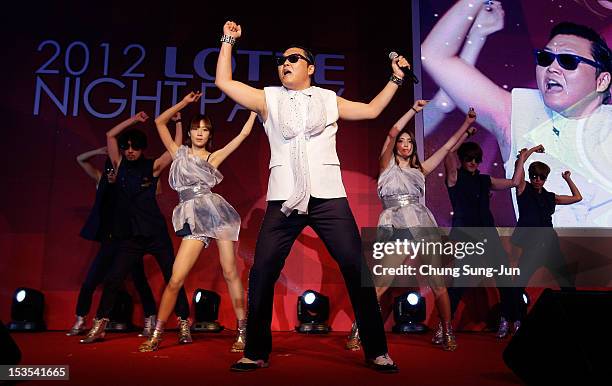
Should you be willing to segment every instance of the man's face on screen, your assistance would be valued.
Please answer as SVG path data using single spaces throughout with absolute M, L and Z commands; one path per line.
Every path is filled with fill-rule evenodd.
M 584 62 L 580 62 L 575 70 L 567 70 L 560 66 L 556 59 L 548 66 L 536 65 L 536 81 L 546 106 L 560 113 L 574 106 L 588 98 L 592 98 L 596 96 L 597 83 L 596 68 Z M 557 35 L 546 45 L 545 49 L 556 54 L 571 54 L 594 60 L 591 51 L 591 42 L 584 38 L 572 35 Z

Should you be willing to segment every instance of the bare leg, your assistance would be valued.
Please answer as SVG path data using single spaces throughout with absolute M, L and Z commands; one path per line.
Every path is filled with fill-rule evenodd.
M 246 318 L 244 288 L 239 276 L 236 264 L 236 258 L 234 254 L 234 242 L 229 240 L 217 240 L 217 243 L 220 255 L 220 262 L 223 272 L 224 278 L 226 282 L 234 311 L 238 320 L 242 320 Z
M 197 260 L 201 251 L 205 245 L 202 241 L 188 239 L 181 242 L 172 270 L 172 275 L 164 291 L 158 313 L 157 321 L 166 322 L 173 311 L 175 306 L 178 294 L 184 283 L 185 279 Z

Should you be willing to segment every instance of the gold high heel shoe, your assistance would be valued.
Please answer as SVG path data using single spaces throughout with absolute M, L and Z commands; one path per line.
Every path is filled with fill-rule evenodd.
M 243 319 L 241 320 L 237 320 L 237 335 L 236 340 L 233 344 L 231 348 L 231 352 L 243 352 L 246 344 L 246 329 L 247 323 L 246 325 L 247 319 Z
M 105 336 L 105 330 L 106 326 L 109 321 L 109 318 L 104 318 L 100 319 L 94 319 L 93 326 L 84 339 L 80 339 L 80 343 L 87 344 L 92 343 L 103 340 Z
M 159 347 L 162 340 L 162 331 L 158 329 L 155 329 L 148 339 L 144 342 L 138 348 L 139 352 L 150 352 L 158 350 Z
M 444 322 L 443 327 L 443 337 L 442 346 L 445 351 L 452 351 L 456 350 L 458 346 L 455 335 L 454 335 L 452 327 L 451 322 Z
M 178 321 L 179 325 L 178 338 L 178 343 L 181 344 L 186 344 L 191 343 L 193 342 L 192 337 L 190 331 L 190 324 L 189 319 L 181 319 L 179 316 Z
M 356 322 L 354 321 L 352 325 L 351 332 L 345 345 L 345 348 L 348 350 L 355 351 L 359 351 L 361 348 L 358 328 Z

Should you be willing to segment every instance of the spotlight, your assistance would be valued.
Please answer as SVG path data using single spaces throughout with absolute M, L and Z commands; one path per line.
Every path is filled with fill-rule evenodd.
M 300 324 L 295 330 L 300 333 L 325 334 L 330 332 L 332 328 L 326 324 L 329 317 L 329 298 L 313 290 L 308 290 L 298 297 L 297 304 L 297 314 Z
M 426 319 L 426 299 L 416 292 L 410 291 L 399 296 L 394 299 L 394 318 L 395 324 L 392 328 L 392 331 L 396 333 L 422 333 L 426 331 L 427 327 L 421 323 Z
M 129 293 L 125 289 L 121 289 L 118 293 L 109 317 L 109 322 L 104 330 L 111 332 L 128 332 L 132 330 L 133 301 Z
M 524 319 L 524 318 L 527 314 L 528 309 L 530 302 L 530 298 L 526 290 L 522 290 L 521 293 L 520 312 L 521 314 L 520 319 Z
M 215 292 L 202 289 L 197 289 L 193 295 L 193 302 L 195 310 L 195 320 L 191 328 L 193 331 L 202 332 L 212 332 L 216 333 L 221 331 L 225 328 L 217 322 L 220 302 L 220 296 Z
M 41 331 L 46 330 L 46 326 L 44 322 L 44 297 L 43 293 L 37 290 L 29 288 L 22 287 L 15 290 L 11 307 L 11 322 L 8 327 L 11 331 Z

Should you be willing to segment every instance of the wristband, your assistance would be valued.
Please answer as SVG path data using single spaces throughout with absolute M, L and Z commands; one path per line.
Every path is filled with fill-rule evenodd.
M 399 77 L 394 74 L 391 74 L 389 81 L 395 83 L 398 87 L 403 85 L 403 79 Z
M 225 35 L 225 34 L 221 36 L 220 42 L 223 43 L 223 42 L 228 43 L 233 46 L 235 44 L 236 40 L 235 38 L 229 35 Z

